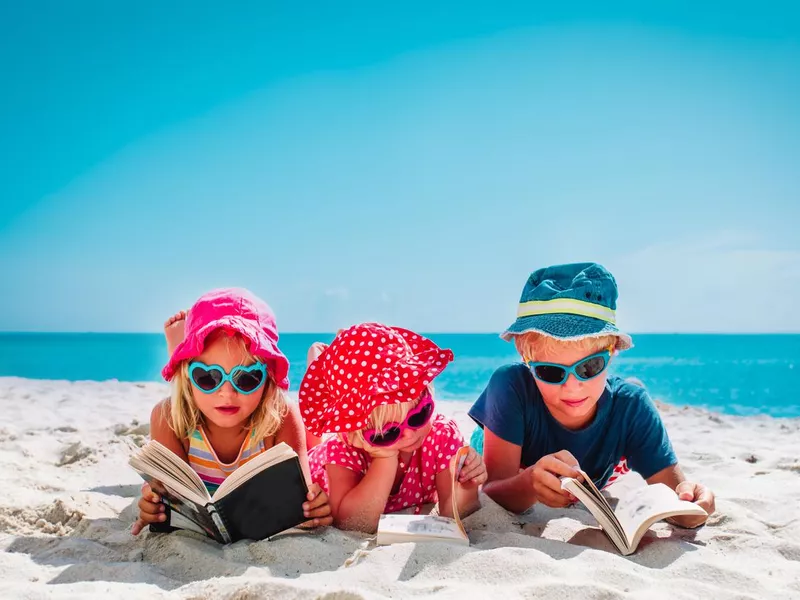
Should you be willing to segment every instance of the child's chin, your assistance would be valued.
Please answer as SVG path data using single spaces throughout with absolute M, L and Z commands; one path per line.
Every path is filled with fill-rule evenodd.
M 404 447 L 398 447 L 398 451 L 403 452 L 413 452 L 419 449 L 422 445 L 424 441 L 424 437 L 414 442 L 414 443 Z

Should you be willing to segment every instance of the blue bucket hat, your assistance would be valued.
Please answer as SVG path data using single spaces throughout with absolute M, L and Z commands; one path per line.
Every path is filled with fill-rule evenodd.
M 633 346 L 631 337 L 621 332 L 616 325 L 616 305 L 618 294 L 616 281 L 608 270 L 596 263 L 576 263 L 548 267 L 536 270 L 529 277 L 522 291 L 516 320 L 501 336 L 506 342 L 514 336 L 530 332 L 535 332 L 558 339 L 569 340 L 610 335 L 617 336 L 616 350 L 624 350 Z

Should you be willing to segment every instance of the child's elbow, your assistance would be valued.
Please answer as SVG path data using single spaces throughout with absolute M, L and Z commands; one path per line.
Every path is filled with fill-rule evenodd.
M 347 517 L 339 515 L 334 517 L 333 522 L 336 528 L 346 531 L 354 531 L 371 534 L 376 534 L 378 522 L 370 519 L 358 518 L 354 516 L 347 516 Z

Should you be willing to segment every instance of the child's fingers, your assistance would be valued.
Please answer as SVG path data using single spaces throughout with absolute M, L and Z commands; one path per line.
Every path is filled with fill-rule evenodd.
M 467 481 L 472 479 L 478 475 L 485 470 L 484 465 L 479 462 L 467 467 L 465 466 L 462 470 L 459 475 L 459 481 L 462 482 Z
M 575 468 L 564 462 L 555 455 L 549 455 L 544 457 L 537 462 L 537 465 L 540 469 L 555 475 L 560 476 L 575 478 L 579 477 L 580 473 Z
M 320 494 L 322 490 L 318 483 L 313 483 L 308 487 L 307 500 L 314 500 L 315 497 Z
M 332 515 L 322 516 L 323 517 L 312 518 L 297 526 L 303 529 L 311 529 L 319 527 L 323 527 L 331 525 L 333 523 L 333 519 Z
M 311 500 L 303 503 L 303 510 L 312 510 L 320 506 L 327 505 L 328 501 L 327 495 L 323 493 L 320 493 Z
M 542 489 L 546 489 L 566 499 L 568 499 L 570 495 L 568 491 L 561 489 L 561 480 L 550 472 L 542 471 L 537 474 L 537 481 L 536 490 L 538 494 Z
M 298 528 L 305 529 L 311 529 L 316 527 L 319 526 L 319 521 L 316 519 L 311 519 L 309 520 L 304 522 L 297 526 Z
M 314 520 L 317 522 L 317 526 L 320 527 L 324 527 L 332 525 L 333 521 L 333 515 L 329 515 L 324 517 L 316 519 Z
M 552 455 L 557 459 L 571 467 L 578 467 L 579 465 L 577 460 L 568 450 L 562 450 Z
M 137 519 L 133 524 L 131 528 L 131 534 L 135 536 L 136 536 L 141 532 L 145 525 L 144 521 L 140 520 L 142 519 Z
M 564 508 L 570 504 L 570 499 L 559 494 L 548 488 L 543 488 L 537 492 L 537 500 L 541 503 L 554 508 Z
M 161 513 L 165 512 L 165 506 L 160 503 L 153 503 L 148 501 L 144 499 L 140 499 L 138 503 L 140 514 L 144 514 L 157 515 Z
M 327 504 L 323 505 L 311 510 L 304 510 L 304 516 L 310 519 L 316 518 L 320 518 L 328 516 L 331 512 L 331 507 Z

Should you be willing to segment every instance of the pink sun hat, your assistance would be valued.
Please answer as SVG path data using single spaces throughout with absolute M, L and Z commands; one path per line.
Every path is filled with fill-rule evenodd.
M 197 357 L 203 352 L 205 339 L 216 330 L 221 329 L 230 333 L 239 333 L 247 340 L 249 353 L 264 361 L 270 376 L 280 388 L 286 390 L 289 386 L 288 374 L 289 368 L 288 360 L 278 347 L 279 337 L 274 313 L 266 303 L 245 289 L 237 288 L 214 289 L 200 297 L 190 309 L 186 318 L 184 339 L 175 349 L 169 361 L 162 371 L 164 380 L 171 381 L 182 362 Z

